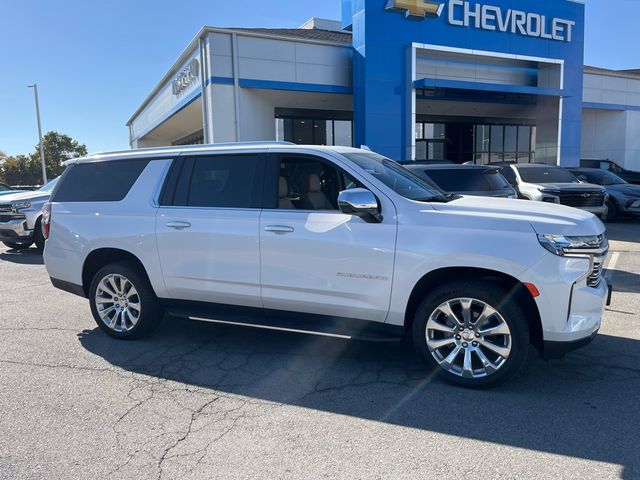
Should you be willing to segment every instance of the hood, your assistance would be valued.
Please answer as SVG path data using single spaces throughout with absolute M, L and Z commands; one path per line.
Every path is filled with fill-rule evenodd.
M 594 215 L 585 211 L 557 204 L 524 200 L 519 200 L 496 198 L 486 198 L 468 196 L 446 203 L 435 203 L 431 204 L 436 211 L 450 214 L 477 217 L 483 217 L 488 225 L 492 221 L 502 224 L 504 228 L 509 228 L 509 222 L 529 224 L 537 234 L 543 234 L 583 236 L 602 234 L 605 230 L 603 223 Z
M 10 190 L 6 191 L 1 191 L 0 193 L 0 197 L 6 197 L 11 195 L 15 195 L 19 193 L 28 192 L 25 190 Z
M 0 203 L 11 203 L 17 201 L 29 201 L 33 202 L 42 201 L 46 201 L 50 196 L 50 192 L 28 191 L 23 191 L 0 197 Z
M 531 184 L 543 189 L 554 190 L 570 191 L 574 190 L 581 191 L 602 191 L 605 189 L 600 186 L 595 184 L 585 183 L 546 183 L 542 184 L 537 183 Z
M 607 191 L 617 192 L 623 194 L 631 196 L 636 196 L 640 197 L 640 185 L 628 184 L 618 184 L 616 185 L 610 185 L 605 187 Z

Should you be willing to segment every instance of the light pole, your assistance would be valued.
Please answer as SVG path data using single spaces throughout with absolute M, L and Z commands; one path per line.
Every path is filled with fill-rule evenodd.
M 34 88 L 36 110 L 37 122 L 39 138 L 40 152 L 41 165 L 42 169 L 43 185 L 47 183 L 46 166 L 45 161 L 44 148 L 42 136 L 40 113 L 39 103 L 38 88 L 37 83 L 32 85 L 28 85 L 28 88 Z

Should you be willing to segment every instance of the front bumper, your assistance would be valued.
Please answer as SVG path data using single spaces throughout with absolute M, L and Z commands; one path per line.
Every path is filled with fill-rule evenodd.
M 21 243 L 32 241 L 33 237 L 33 230 L 29 230 L 26 218 L 19 218 L 6 221 L 0 222 L 0 241 L 16 242 Z
M 547 360 L 563 358 L 568 353 L 577 349 L 581 348 L 590 344 L 597 335 L 597 331 L 587 337 L 579 340 L 568 342 L 544 341 L 543 344 L 543 358 Z
M 570 344 L 579 346 L 597 333 L 601 326 L 605 308 L 610 296 L 610 289 L 603 277 L 595 287 L 592 276 L 594 264 L 590 258 L 562 257 L 549 253 L 519 277 L 522 282 L 533 283 L 541 293 L 535 300 L 540 314 L 544 346 L 549 345 L 550 350 L 561 350 L 556 344 L 567 344 L 566 349 L 571 350 Z M 604 262 L 604 257 L 599 257 L 598 262 Z

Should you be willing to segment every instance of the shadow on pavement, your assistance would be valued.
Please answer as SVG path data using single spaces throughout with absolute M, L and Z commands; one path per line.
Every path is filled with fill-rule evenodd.
M 238 395 L 397 425 L 527 449 L 621 465 L 624 469 L 623 478 L 638 478 L 640 474 L 638 399 L 640 388 L 640 341 L 603 335 L 598 336 L 591 345 L 558 361 L 545 362 L 532 353 L 524 373 L 503 386 L 489 391 L 465 390 L 444 384 L 421 366 L 415 354 L 403 344 L 376 344 L 196 323 L 169 318 L 151 339 L 132 342 L 112 340 L 98 329 L 82 332 L 79 336 L 82 347 L 117 367 L 141 374 Z
M 636 243 L 640 242 L 640 217 L 633 217 L 631 218 L 624 218 L 616 219 L 615 221 L 606 223 L 607 237 L 609 240 L 626 242 Z
M 39 265 L 43 265 L 44 263 L 43 257 L 41 252 L 34 248 L 28 248 L 30 249 L 18 250 L 10 249 L 0 253 L 0 260 L 18 264 Z
M 612 279 L 614 290 L 615 292 L 634 293 L 640 293 L 640 274 L 630 272 L 618 269 L 610 271 L 610 278 Z

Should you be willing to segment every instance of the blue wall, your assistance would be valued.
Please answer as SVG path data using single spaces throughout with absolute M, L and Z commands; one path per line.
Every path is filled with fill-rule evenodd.
M 567 165 L 576 164 L 580 156 L 584 36 L 584 5 L 566 0 L 488 0 L 482 4 L 500 7 L 505 11 L 510 8 L 576 22 L 571 42 L 525 36 L 508 32 L 490 31 L 448 24 L 448 0 L 444 2 L 444 10 L 441 16 L 422 19 L 407 18 L 403 12 L 386 10 L 388 0 L 343 0 L 343 25 L 352 27 L 354 50 L 354 124 L 356 145 L 364 144 L 394 159 L 406 159 L 407 143 L 406 120 L 409 113 L 407 106 L 409 61 L 407 51 L 412 42 L 521 55 L 561 59 L 565 61 L 564 69 L 563 114 L 561 144 L 561 163 Z

